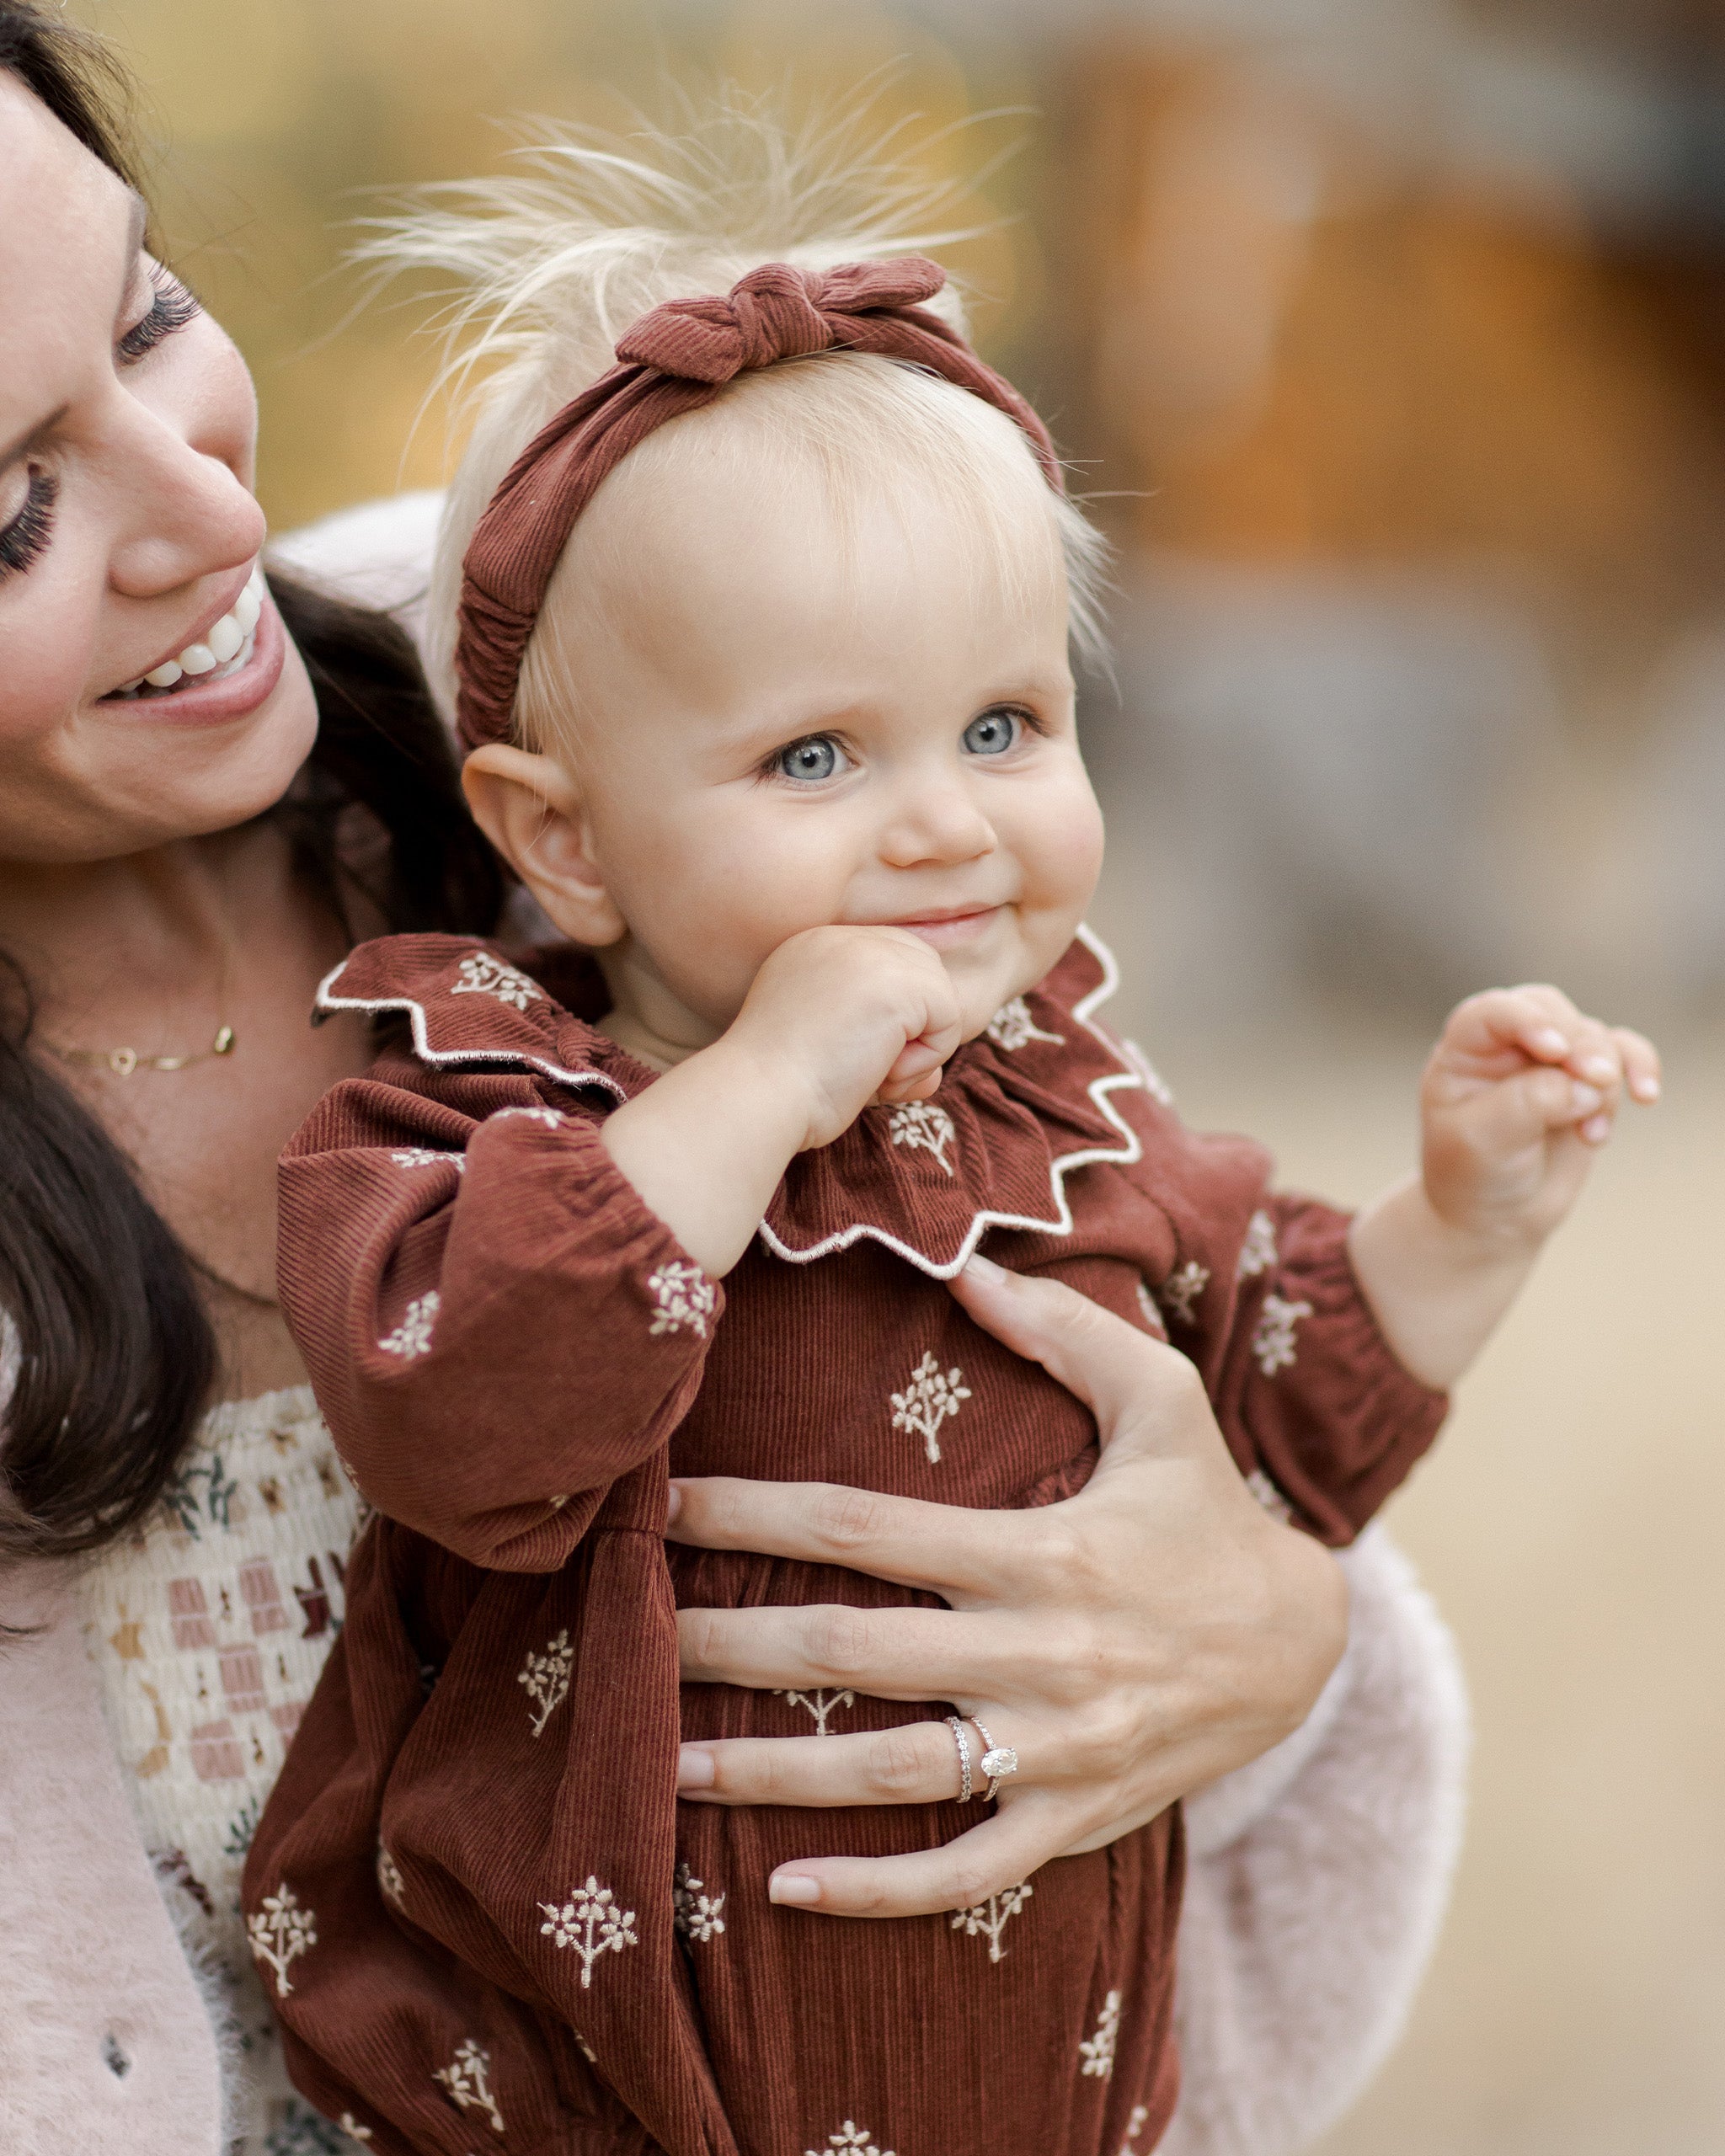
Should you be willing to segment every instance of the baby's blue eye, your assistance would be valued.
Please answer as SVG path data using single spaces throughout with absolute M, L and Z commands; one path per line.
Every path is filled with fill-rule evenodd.
M 840 767 L 841 753 L 836 742 L 830 737 L 817 734 L 794 743 L 780 752 L 776 762 L 779 772 L 788 778 L 806 782 L 818 782 L 833 776 Z
M 972 720 L 963 734 L 963 744 L 967 753 L 984 756 L 1001 755 L 1013 746 L 1018 736 L 1020 722 L 1015 714 L 1003 711 L 990 711 Z

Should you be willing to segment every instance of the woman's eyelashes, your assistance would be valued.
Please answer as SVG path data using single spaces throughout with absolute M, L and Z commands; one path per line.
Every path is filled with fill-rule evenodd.
M 201 312 L 200 304 L 187 286 L 159 264 L 150 264 L 146 273 L 152 290 L 152 304 L 143 315 L 115 341 L 115 355 L 121 366 L 136 364 L 174 334 L 188 326 Z
M 51 530 L 53 509 L 58 493 L 58 482 L 51 472 L 31 467 L 24 502 L 0 533 L 0 578 L 25 572 L 45 548 Z

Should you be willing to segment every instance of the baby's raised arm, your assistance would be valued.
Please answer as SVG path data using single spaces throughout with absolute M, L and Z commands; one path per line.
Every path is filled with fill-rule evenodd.
M 873 1100 L 895 1102 L 932 1096 L 960 1036 L 958 997 L 934 949 L 911 932 L 889 927 L 837 926 L 811 928 L 791 937 L 763 963 L 736 1018 L 718 1041 L 681 1062 L 606 1120 L 602 1138 L 611 1159 L 649 1207 L 710 1276 L 723 1277 L 746 1249 L 791 1159 L 838 1138 Z
M 1471 1364 L 1514 1299 L 1546 1239 L 1572 1209 L 1624 1097 L 1650 1106 L 1660 1094 L 1659 1057 L 1642 1035 L 1585 1016 L 1557 988 L 1535 985 L 1483 992 L 1455 1010 L 1428 1064 L 1421 1088 L 1422 1169 L 1359 1215 L 1349 1236 L 1353 1266 L 1384 1333 L 1408 1370 L 1429 1385 L 1446 1389 Z

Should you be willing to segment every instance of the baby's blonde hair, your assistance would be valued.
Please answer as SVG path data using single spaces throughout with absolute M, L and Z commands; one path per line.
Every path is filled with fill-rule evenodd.
M 545 124 L 533 133 L 510 177 L 428 188 L 400 215 L 372 221 L 358 258 L 383 272 L 426 269 L 454 279 L 443 319 L 449 351 L 443 382 L 473 405 L 473 431 L 446 498 L 431 580 L 427 645 L 433 686 L 448 710 L 454 702 L 453 659 L 462 561 L 478 519 L 517 454 L 553 414 L 613 364 L 615 342 L 643 313 L 667 300 L 723 292 L 760 264 L 782 260 L 805 269 L 934 251 L 965 234 L 916 227 L 948 206 L 952 190 L 911 175 L 895 153 L 900 130 L 871 130 L 865 104 L 795 129 L 766 102 L 729 90 L 676 131 L 645 125 L 625 138 Z M 1100 656 L 1107 544 L 1075 503 L 1051 494 L 1025 439 L 1006 415 L 954 385 L 874 355 L 838 352 L 740 376 L 706 409 L 669 424 L 632 451 L 606 483 L 607 493 L 664 472 L 685 429 L 725 414 L 767 488 L 812 462 L 836 505 L 871 482 L 889 495 L 907 472 L 965 514 L 996 574 L 1023 579 L 1022 536 L 1027 503 L 1049 520 L 1049 574 L 1064 569 L 1072 640 L 1081 654 Z M 558 587 L 572 547 L 566 550 L 522 667 L 514 734 L 525 746 L 543 745 L 553 718 L 579 704 L 574 657 L 557 632 Z M 927 306 L 963 332 L 963 298 L 950 283 Z

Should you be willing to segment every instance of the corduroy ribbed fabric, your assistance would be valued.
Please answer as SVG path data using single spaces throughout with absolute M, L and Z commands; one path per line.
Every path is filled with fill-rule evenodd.
M 1177 2094 L 1170 2014 L 1182 1860 L 1178 1812 L 951 1917 L 840 1922 L 769 1905 L 765 1881 L 777 1864 L 836 1850 L 874 1856 L 942 1844 L 984 1815 L 947 1802 L 826 1812 L 676 1803 L 678 1739 L 883 1731 L 948 1708 L 868 1698 L 844 1684 L 845 1616 L 825 1633 L 836 1674 L 820 1691 L 678 1686 L 676 1609 L 774 1604 L 872 1610 L 933 1600 L 841 1568 L 664 1545 L 669 1473 L 825 1481 L 993 1509 L 1046 1505 L 1081 1488 L 1095 1464 L 1096 1427 L 1073 1396 L 975 1326 L 943 1287 L 981 1225 L 998 1262 L 1061 1278 L 1191 1355 L 1240 1468 L 1326 1540 L 1346 1541 L 1425 1449 L 1445 1408 L 1395 1362 L 1351 1274 L 1343 1214 L 1270 1190 L 1261 1148 L 1186 1131 L 1145 1066 L 1090 1018 L 1105 967 L 1086 942 L 952 1059 L 935 1102 L 866 1113 L 839 1141 L 793 1162 L 754 1246 L 719 1290 L 634 1193 L 602 1145 L 603 1114 L 653 1077 L 585 1022 L 605 1008 L 595 968 L 553 974 L 459 939 L 412 937 L 363 947 L 324 990 L 325 1007 L 399 1012 L 414 1043 L 326 1097 L 284 1159 L 281 1278 L 285 1303 L 344 1459 L 379 1513 L 349 1568 L 348 1620 L 254 1838 L 244 1889 L 296 2080 L 324 2111 L 365 2127 L 379 2156 L 611 2152 L 613 2156 L 794 2156 L 873 2148 L 907 2156 L 1107 2156 L 1155 2147 Z
M 615 347 L 619 363 L 562 408 L 531 440 L 499 483 L 475 529 L 464 557 L 456 654 L 458 730 L 467 748 L 508 737 L 523 658 L 549 583 L 576 519 L 602 480 L 632 449 L 666 420 L 708 404 L 736 374 L 834 350 L 875 354 L 921 368 L 982 398 L 1010 416 L 1025 433 L 1052 488 L 1062 490 L 1061 472 L 1045 427 L 1028 403 L 944 322 L 917 304 L 941 290 L 946 273 L 926 258 L 911 257 L 810 272 L 782 263 L 762 265 L 740 280 L 728 295 L 668 302 L 641 317 Z

